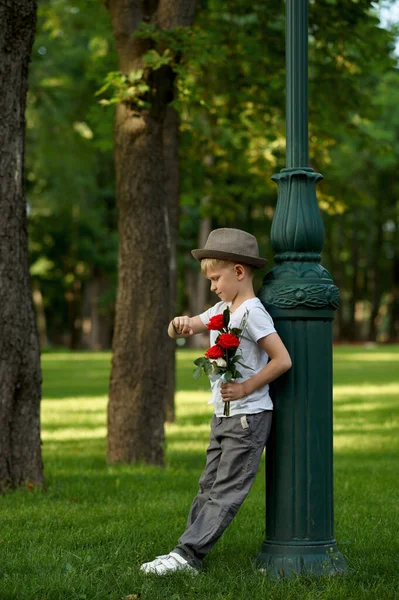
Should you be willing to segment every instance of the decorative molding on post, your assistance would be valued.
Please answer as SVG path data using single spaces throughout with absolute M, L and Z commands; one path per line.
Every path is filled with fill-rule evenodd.
M 324 226 L 317 202 L 315 185 L 323 176 L 309 168 L 285 169 L 271 178 L 279 184 L 279 195 L 271 232 L 271 244 L 276 253 L 274 258 L 277 265 L 266 277 L 264 281 L 267 286 L 262 293 L 262 300 L 268 309 L 304 307 L 335 310 L 338 306 L 340 299 L 339 292 L 327 270 L 319 264 L 321 251 L 324 243 Z
M 283 285 L 281 286 L 275 286 L 275 289 L 268 288 L 262 297 L 264 304 L 270 307 L 283 308 L 294 308 L 298 307 L 323 308 L 336 309 L 339 304 L 339 292 L 336 286 L 314 285 L 295 286 Z
M 279 255 L 287 252 L 292 253 L 310 253 L 320 260 L 320 253 L 324 244 L 324 226 L 317 203 L 315 185 L 322 179 L 322 175 L 314 172 L 311 168 L 294 169 L 284 169 L 278 174 L 272 176 L 272 180 L 277 181 L 279 188 L 279 196 L 271 230 L 271 244 L 276 253 L 277 262 L 281 260 Z

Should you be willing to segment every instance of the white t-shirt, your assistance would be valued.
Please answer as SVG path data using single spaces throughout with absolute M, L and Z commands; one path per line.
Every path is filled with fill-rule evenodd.
M 240 341 L 240 345 L 236 353 L 242 353 L 242 362 L 253 370 L 237 365 L 238 370 L 243 376 L 235 381 L 241 382 L 250 378 L 260 371 L 267 363 L 269 358 L 265 351 L 257 344 L 258 340 L 276 331 L 271 317 L 258 298 L 252 298 L 243 302 L 230 316 L 229 328 L 239 328 L 246 311 L 248 312 L 246 325 Z M 238 400 L 230 401 L 230 416 L 241 414 L 252 414 L 272 409 L 273 405 L 269 392 L 269 384 L 267 384 Z M 214 404 L 214 414 L 222 418 L 225 404 L 220 395 L 220 377 L 217 381 L 212 383 L 212 396 L 210 402 Z M 231 302 L 219 302 L 212 307 L 198 316 L 206 326 L 212 316 L 223 313 L 226 308 L 231 306 Z M 210 346 L 214 345 L 219 332 L 211 330 L 210 335 Z

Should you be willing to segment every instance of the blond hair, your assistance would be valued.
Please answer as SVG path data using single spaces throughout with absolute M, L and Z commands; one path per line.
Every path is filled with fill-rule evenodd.
M 201 260 L 201 270 L 205 277 L 209 269 L 228 268 L 226 267 L 233 266 L 237 264 L 242 264 L 245 268 L 247 270 L 252 274 L 253 270 L 252 266 L 236 261 L 227 260 L 215 258 L 205 258 Z

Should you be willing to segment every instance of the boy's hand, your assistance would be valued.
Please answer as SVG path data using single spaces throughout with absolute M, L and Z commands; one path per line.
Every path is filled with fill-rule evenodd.
M 189 336 L 194 334 L 193 330 L 190 323 L 190 318 L 187 316 L 180 316 L 176 317 L 172 320 L 172 324 L 175 334 L 181 336 Z
M 238 383 L 228 382 L 230 383 L 225 383 L 221 385 L 221 395 L 224 402 L 226 402 L 241 399 L 246 395 L 244 387 L 244 383 Z

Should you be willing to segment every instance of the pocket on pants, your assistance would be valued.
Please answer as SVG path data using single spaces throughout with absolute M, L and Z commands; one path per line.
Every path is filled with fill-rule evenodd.
M 272 415 L 272 411 L 264 411 L 260 413 L 246 415 L 246 419 L 248 426 L 248 432 L 251 436 L 253 440 L 256 445 L 260 444 L 265 445 L 270 431 L 271 421 Z

